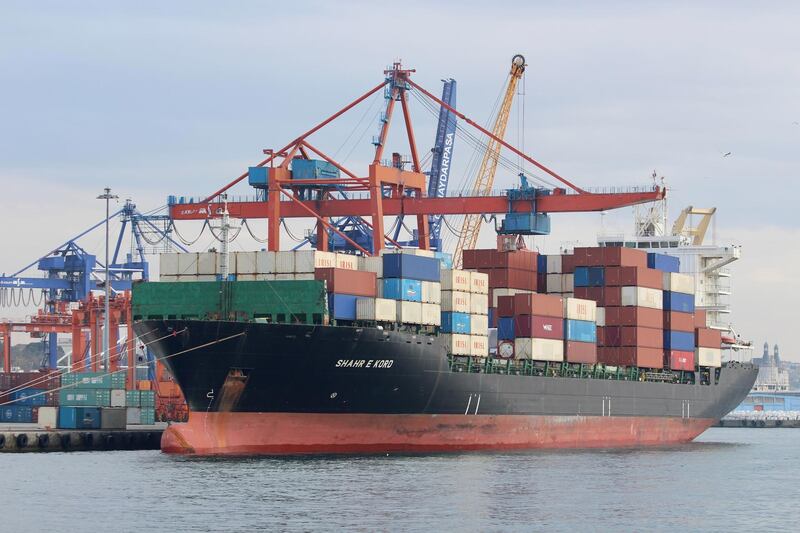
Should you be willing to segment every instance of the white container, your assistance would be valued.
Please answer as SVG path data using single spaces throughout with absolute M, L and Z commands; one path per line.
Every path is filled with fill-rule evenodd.
M 569 297 L 563 298 L 564 304 L 565 318 L 568 319 L 590 321 L 596 322 L 596 311 L 597 305 L 595 301 Z
M 385 299 L 381 298 L 370 298 L 366 297 L 356 299 L 356 308 L 357 320 L 373 321 L 380 322 L 395 322 L 397 314 L 396 300 Z
M 488 315 L 488 294 L 470 294 L 470 314 Z
M 336 254 L 329 252 L 310 250 L 294 251 L 294 268 L 293 272 L 298 273 L 313 273 L 316 268 L 336 268 Z
M 421 298 L 423 303 L 440 304 L 441 300 L 441 285 L 439 282 L 421 281 Z
M 549 294 L 560 294 L 563 292 L 565 292 L 563 286 L 563 275 L 559 273 L 548 273 L 546 276 L 546 292 Z
M 470 306 L 471 298 L 469 293 L 460 291 L 441 291 L 441 310 L 444 312 L 455 312 L 470 313 Z
M 492 290 L 492 294 L 491 307 L 496 308 L 498 304 L 498 298 L 501 296 L 512 296 L 516 294 L 532 293 L 533 291 L 519 289 L 507 288 L 497 288 Z
M 488 316 L 481 314 L 471 314 L 470 317 L 470 333 L 473 335 L 477 335 L 484 336 L 488 335 Z
M 435 252 L 428 250 L 423 250 L 416 248 L 404 248 L 400 250 L 392 248 L 393 249 L 382 249 L 380 254 L 381 256 L 389 254 L 397 253 L 401 253 L 411 255 L 433 258 L 435 257 Z
M 376 273 L 377 278 L 382 278 L 382 271 L 383 261 L 382 257 L 359 257 L 359 270 L 367 271 Z
M 178 256 L 178 270 L 177 274 L 180 276 L 189 275 L 196 275 L 198 272 L 198 253 L 180 253 Z
M 597 307 L 596 312 L 596 325 L 599 326 L 603 327 L 607 324 L 605 322 L 606 312 L 605 314 L 606 309 L 603 307 Z
M 489 349 L 488 336 L 484 335 L 470 335 L 470 355 L 476 357 L 487 357 L 489 353 Z
M 335 267 L 341 269 L 354 270 L 358 270 L 359 261 L 359 257 L 351 254 L 335 253 L 334 256 L 335 263 Z
M 432 303 L 422 303 L 421 307 L 422 313 L 422 318 L 421 322 L 423 325 L 440 326 L 441 324 L 441 309 L 440 305 Z
M 214 252 L 203 252 L 197 254 L 197 275 L 213 275 L 219 273 L 220 263 L 218 253 Z M 235 256 L 229 256 L 230 273 L 235 273 Z
M 276 270 L 276 252 L 266 251 L 256 252 L 256 274 L 274 274 Z
M 175 275 L 166 275 L 160 274 L 159 277 L 159 281 L 166 282 L 175 282 L 179 281 L 179 276 Z
M 420 302 L 400 301 L 396 301 L 396 319 L 398 323 L 415 324 L 422 324 L 422 305 Z
M 515 358 L 520 359 L 530 359 L 534 360 L 559 362 L 564 360 L 564 341 L 556 339 L 522 338 L 518 338 L 514 340 L 515 345 L 514 350 Z
M 445 347 L 448 354 L 466 356 L 471 355 L 471 351 L 472 345 L 470 335 L 460 334 L 444 334 L 440 335 L 441 342 Z
M 266 273 L 264 274 L 256 274 L 256 277 L 255 275 L 257 281 L 272 280 L 276 280 L 276 274 L 272 273 Z
M 191 280 L 189 281 L 203 281 L 201 282 L 218 281 L 217 274 L 205 274 L 203 275 L 199 275 L 193 276 Z M 187 281 L 186 279 L 182 279 L 182 282 L 183 281 Z M 184 276 L 181 276 L 181 278 L 184 278 Z
M 562 274 L 562 281 L 563 293 L 574 293 L 574 274 L 569 274 Z
M 126 391 L 123 389 L 111 389 L 110 407 L 126 407 Z
M 566 292 L 561 294 L 562 298 L 573 298 L 575 297 L 574 292 Z
M 715 367 L 721 367 L 721 356 L 722 350 L 719 348 L 697 347 L 696 350 L 696 357 L 698 366 Z
M 128 407 L 126 411 L 126 425 L 136 425 L 141 424 L 141 408 L 135 407 Z
M 295 276 L 294 273 L 279 273 L 275 274 L 275 280 L 294 280 Z
M 235 270 L 236 274 L 250 274 L 255 275 L 257 272 L 257 252 L 235 252 L 230 256 L 235 258 Z M 230 271 L 235 271 L 232 267 Z
M 562 265 L 562 255 L 546 255 L 546 272 L 549 274 L 554 273 L 562 273 L 563 266 Z
M 37 423 L 40 428 L 47 429 L 53 429 L 57 428 L 58 412 L 58 407 L 48 407 L 44 406 L 38 408 L 38 414 Z
M 292 251 L 279 251 L 275 253 L 275 274 L 292 274 L 295 270 L 295 253 Z
M 236 274 L 236 281 L 254 281 L 258 280 L 259 275 L 255 274 Z
M 685 274 L 667 272 L 663 272 L 663 290 L 693 295 L 695 294 L 695 281 L 693 276 Z
M 471 272 L 457 269 L 443 269 L 441 272 L 441 286 L 442 290 L 458 291 L 465 292 L 471 292 Z
M 621 302 L 622 306 L 632 306 L 645 307 L 655 309 L 663 309 L 663 291 L 645 287 L 632 286 L 622 287 L 621 294 Z
M 295 273 L 293 277 L 294 280 L 302 280 L 307 281 L 316 279 L 314 273 Z
M 166 276 L 176 276 L 180 274 L 179 265 L 179 253 L 162 253 L 159 257 L 159 274 L 161 277 Z
M 488 274 L 479 272 L 474 272 L 474 271 L 470 273 L 470 292 L 474 294 L 489 294 Z

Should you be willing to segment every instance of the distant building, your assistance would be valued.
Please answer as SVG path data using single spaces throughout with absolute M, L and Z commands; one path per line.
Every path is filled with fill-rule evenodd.
M 759 365 L 759 373 L 753 388 L 753 392 L 784 392 L 790 390 L 789 376 L 789 372 L 780 365 L 779 348 L 776 343 L 772 356 L 769 354 L 769 343 L 765 341 L 762 358 L 753 358 L 754 362 Z

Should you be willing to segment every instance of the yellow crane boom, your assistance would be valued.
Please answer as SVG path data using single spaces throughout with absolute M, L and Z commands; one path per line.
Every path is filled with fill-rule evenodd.
M 523 56 L 518 54 L 513 57 L 508 84 L 491 133 L 498 138 L 503 139 L 506 129 L 517 84 L 525 69 L 525 60 Z M 472 189 L 472 196 L 484 196 L 489 194 L 492 188 L 500 154 L 501 145 L 497 140 L 490 138 Z M 476 214 L 465 215 L 454 255 L 454 268 L 461 268 L 463 250 L 475 248 L 481 228 L 482 215 Z

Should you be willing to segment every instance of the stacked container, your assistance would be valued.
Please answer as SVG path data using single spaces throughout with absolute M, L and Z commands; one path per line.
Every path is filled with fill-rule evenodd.
M 564 272 L 565 257 L 569 260 L 573 256 L 560 255 L 556 254 L 554 255 L 539 255 L 538 260 L 538 280 L 537 284 L 540 292 L 559 295 L 563 298 L 574 297 L 574 272 Z
M 694 312 L 694 277 L 679 273 L 679 259 L 674 257 L 655 253 L 648 253 L 648 266 L 661 272 L 663 281 L 663 292 L 664 310 L 663 314 L 664 346 L 664 364 L 672 370 L 681 371 L 693 371 L 696 366 Z M 691 299 L 691 305 L 685 304 Z
M 376 298 L 376 274 L 372 272 L 338 268 L 317 268 L 314 272 L 314 278 L 325 282 L 328 295 L 329 308 L 331 318 L 338 321 L 357 321 L 357 301 L 358 297 Z
M 518 294 L 513 296 L 501 296 L 498 300 L 498 355 L 504 358 L 531 359 L 543 361 L 564 361 L 564 301 L 556 295 L 532 294 Z
M 58 394 L 53 390 L 59 388 L 61 381 L 59 372 L 1 372 L 0 377 L 0 403 L 7 404 L 0 407 L 0 422 L 32 423 L 37 420 L 38 412 L 41 407 L 57 405 Z
M 441 317 L 440 303 L 443 297 L 440 281 L 440 261 L 433 256 L 433 252 L 425 250 L 405 250 L 401 252 L 384 253 L 381 259 L 381 270 L 382 278 L 379 282 L 380 290 L 378 295 L 383 299 L 395 301 L 395 319 L 398 323 L 434 327 L 440 325 Z

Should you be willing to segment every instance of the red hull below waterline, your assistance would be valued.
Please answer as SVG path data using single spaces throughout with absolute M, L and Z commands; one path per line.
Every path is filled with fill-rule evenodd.
M 201 455 L 251 455 L 428 452 L 578 448 L 620 448 L 646 446 L 660 446 L 690 442 L 715 422 L 711 419 L 689 419 L 661 417 L 542 416 L 510 415 L 336 414 L 209 412 L 191 413 L 189 422 L 170 425 L 163 434 L 161 448 L 166 453 Z

